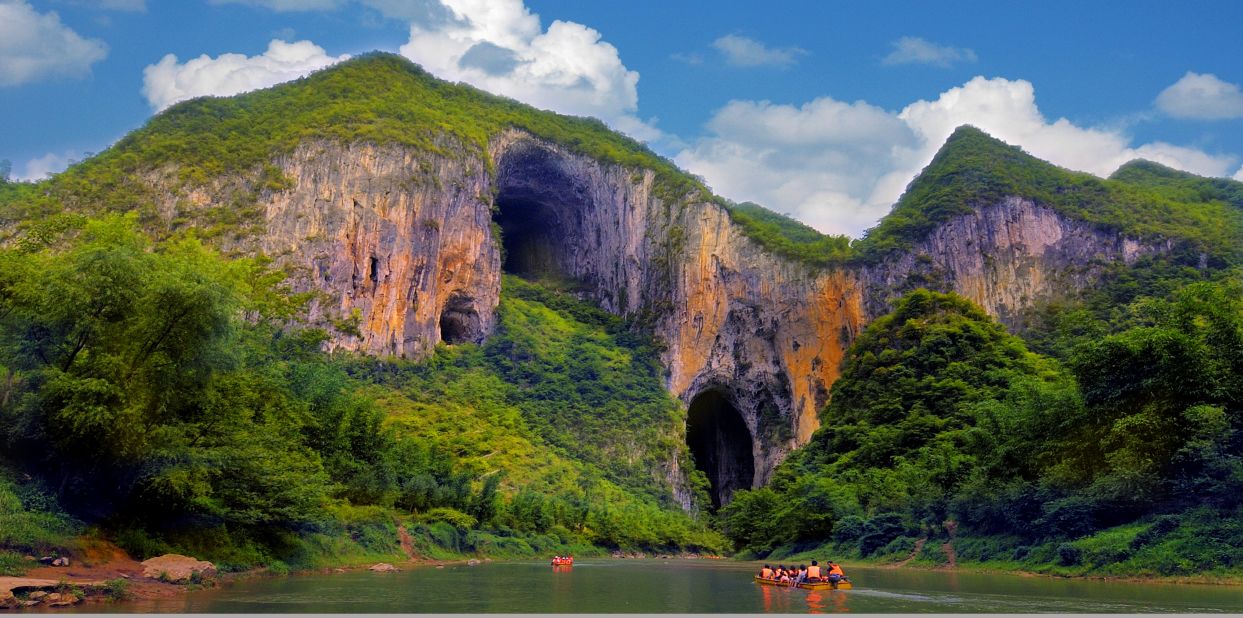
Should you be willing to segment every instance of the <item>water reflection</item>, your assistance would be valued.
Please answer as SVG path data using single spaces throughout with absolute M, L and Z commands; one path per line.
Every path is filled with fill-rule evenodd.
M 811 591 L 806 595 L 806 599 L 809 613 L 819 614 L 824 612 L 823 598 L 819 591 Z
M 547 562 L 487 563 L 473 567 L 459 565 L 441 569 L 415 567 L 397 574 L 378 575 L 369 572 L 251 579 L 179 597 L 76 608 L 70 611 L 115 612 L 248 613 L 298 612 L 303 613 L 455 613 L 510 612 L 539 613 L 826 613 L 1127 612 L 1202 612 L 1243 610 L 1243 588 L 1236 586 L 1200 586 L 1147 583 L 1132 584 L 1001 575 L 852 567 L 853 590 L 814 591 L 754 584 L 751 577 L 757 565 L 723 561 L 585 560 L 571 568 L 552 569 Z

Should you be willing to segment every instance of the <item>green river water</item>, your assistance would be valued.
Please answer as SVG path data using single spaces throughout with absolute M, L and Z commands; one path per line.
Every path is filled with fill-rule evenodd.
M 255 578 L 173 598 L 81 607 L 90 612 L 250 612 L 415 613 L 420 612 L 675 613 L 990 612 L 1243 612 L 1243 587 L 1229 586 L 1121 583 L 1009 575 L 845 567 L 856 587 L 848 591 L 811 591 L 756 585 L 751 581 L 752 563 L 703 560 L 634 560 L 584 559 L 572 567 L 555 570 L 545 562 L 486 562 L 480 565 L 422 566 L 391 574 L 352 572 L 340 574 Z

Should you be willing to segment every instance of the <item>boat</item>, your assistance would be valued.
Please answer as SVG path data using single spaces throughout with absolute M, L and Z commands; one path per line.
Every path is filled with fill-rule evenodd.
M 573 565 L 573 557 L 567 557 L 565 558 L 553 558 L 551 562 L 552 566 L 566 566 Z
M 847 579 L 842 579 L 835 585 L 827 581 L 809 582 L 803 582 L 793 585 L 787 582 L 783 582 L 773 579 L 762 578 L 757 575 L 753 577 L 756 584 L 769 585 L 784 587 L 795 587 L 808 590 L 828 590 L 832 589 L 843 590 L 848 590 L 853 588 L 852 583 Z

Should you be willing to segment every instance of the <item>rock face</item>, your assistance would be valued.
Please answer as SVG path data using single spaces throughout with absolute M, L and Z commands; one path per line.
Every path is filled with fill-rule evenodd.
M 195 576 L 202 577 L 210 577 L 216 575 L 216 569 L 213 563 L 177 554 L 166 554 L 142 562 L 143 576 L 152 579 L 160 579 L 176 583 L 189 583 Z
M 873 265 L 815 269 L 774 255 L 743 234 L 722 207 L 669 194 L 651 170 L 602 163 L 515 130 L 496 137 L 484 153 L 447 141 L 434 151 L 312 141 L 273 161 L 288 182 L 259 192 L 257 232 L 217 241 L 226 251 L 267 254 L 293 275 L 295 289 L 315 292 L 310 318 L 333 328 L 332 346 L 381 356 L 424 357 L 439 343 L 481 342 L 494 328 L 502 270 L 575 280 L 583 295 L 608 310 L 649 323 L 665 346 L 668 389 L 688 405 L 687 437 L 699 466 L 709 473 L 716 504 L 727 502 L 734 489 L 762 484 L 788 451 L 810 438 L 848 345 L 869 320 L 884 313 L 899 293 L 918 286 L 957 291 L 1006 321 L 1036 301 L 1092 284 L 1104 264 L 1160 250 L 1109 234 L 1025 200 L 1012 198 L 946 222 L 912 250 Z M 211 187 L 188 194 L 155 186 L 166 217 L 205 208 L 229 187 Z M 676 488 L 685 477 L 673 457 L 668 475 Z
M 911 250 L 863 270 L 869 320 L 890 311 L 892 301 L 904 293 L 920 286 L 955 292 L 971 300 L 1012 327 L 1020 312 L 1038 300 L 1052 299 L 1094 285 L 1108 263 L 1131 263 L 1141 256 L 1170 249 L 1169 245 L 1149 245 L 1099 229 L 1087 223 L 1065 217 L 1053 210 L 1023 198 L 1009 197 L 995 204 L 945 222 Z

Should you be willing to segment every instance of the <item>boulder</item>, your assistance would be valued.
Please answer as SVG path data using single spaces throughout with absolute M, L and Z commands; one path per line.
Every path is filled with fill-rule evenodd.
M 400 570 L 398 568 L 390 564 L 386 563 L 379 563 L 369 567 L 369 570 L 375 572 L 382 572 L 386 573 L 391 572 L 397 572 Z
M 50 595 L 45 591 L 37 590 L 32 592 L 27 596 L 31 600 L 39 600 Z
M 68 567 L 70 563 L 69 558 L 65 557 L 59 557 L 52 561 L 51 565 L 57 567 Z
M 195 575 L 204 578 L 216 575 L 216 568 L 211 562 L 198 560 L 194 558 L 176 554 L 168 554 L 142 561 L 143 576 L 154 579 L 161 579 L 176 583 L 189 583 Z

